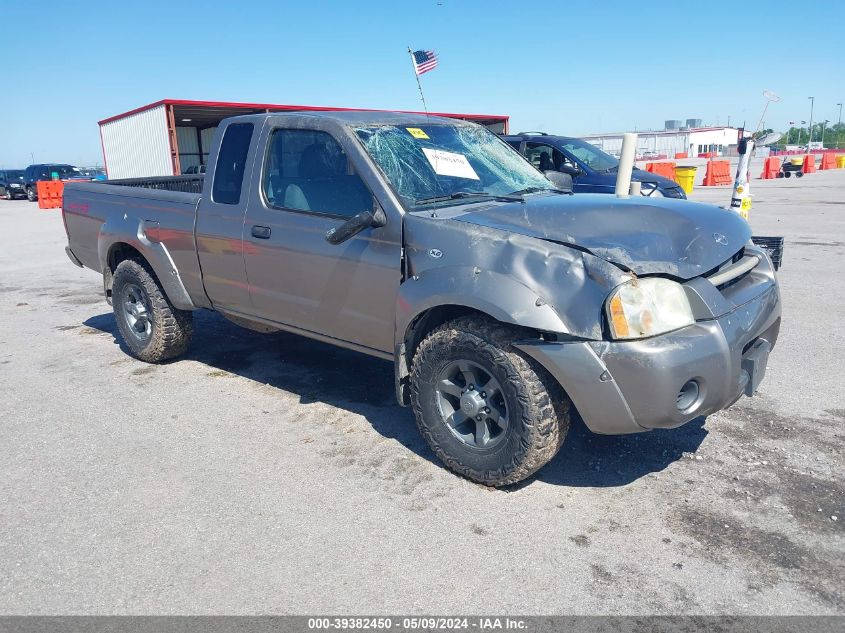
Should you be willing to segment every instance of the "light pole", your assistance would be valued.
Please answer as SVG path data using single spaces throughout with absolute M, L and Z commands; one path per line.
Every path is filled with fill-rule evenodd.
M 809 136 L 808 141 L 807 148 L 808 154 L 810 150 L 810 146 L 812 142 L 813 118 L 814 96 L 807 97 L 811 102 L 811 108 L 809 124 Z
M 829 120 L 825 120 L 822 124 L 822 129 L 821 142 L 822 146 L 821 149 L 824 149 L 824 136 L 826 124 L 829 123 Z
M 842 132 L 841 126 L 842 118 L 842 103 L 837 103 L 839 104 L 835 104 L 839 107 L 839 115 L 837 127 L 837 148 L 839 144 L 838 141 L 839 137 Z

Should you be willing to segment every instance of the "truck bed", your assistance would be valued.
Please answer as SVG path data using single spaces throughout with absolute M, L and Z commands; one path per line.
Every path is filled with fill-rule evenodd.
M 202 195 L 203 176 L 179 176 L 171 177 L 142 178 L 79 183 L 69 182 L 64 188 L 62 209 L 70 249 L 79 262 L 101 273 L 108 264 L 109 246 L 115 236 L 120 236 L 123 243 L 145 254 L 150 264 L 166 285 L 173 280 L 172 269 L 178 270 L 181 281 L 188 293 L 200 297 L 204 295 L 197 257 L 194 233 L 195 214 Z

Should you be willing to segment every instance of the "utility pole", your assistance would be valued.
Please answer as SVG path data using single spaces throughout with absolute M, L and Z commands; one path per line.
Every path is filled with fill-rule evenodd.
M 835 104 L 839 107 L 839 115 L 837 127 L 837 149 L 839 145 L 838 141 L 842 131 L 841 127 L 842 119 L 842 103 Z
M 811 96 L 807 98 L 811 101 L 811 107 L 809 125 L 809 136 L 808 141 L 807 148 L 808 154 L 810 150 L 810 146 L 812 142 L 813 120 L 814 97 Z
M 826 124 L 829 123 L 829 120 L 825 120 L 822 124 L 822 133 L 821 137 L 822 149 L 824 149 L 824 136 L 825 132 Z

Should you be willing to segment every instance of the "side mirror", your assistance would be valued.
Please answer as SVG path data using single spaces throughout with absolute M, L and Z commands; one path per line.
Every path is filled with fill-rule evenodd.
M 582 173 L 581 169 L 577 166 L 565 163 L 560 166 L 559 171 L 570 176 L 570 177 L 574 178 L 578 176 Z
M 563 191 L 572 192 L 573 188 L 573 180 L 571 175 L 557 171 L 552 171 L 550 170 L 543 173 L 549 181 L 550 180 L 555 187 Z
M 380 227 L 386 225 L 386 217 L 382 209 L 377 204 L 374 211 L 368 210 L 360 213 L 354 216 L 341 225 L 331 229 L 326 233 L 325 238 L 327 242 L 333 245 L 341 244 L 365 229 L 372 227 Z

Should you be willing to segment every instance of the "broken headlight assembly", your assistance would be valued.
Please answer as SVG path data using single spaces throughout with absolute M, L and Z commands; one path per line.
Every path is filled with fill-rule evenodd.
M 654 277 L 652 278 L 634 278 L 615 288 L 608 299 L 606 305 L 607 318 L 612 339 L 635 339 L 653 336 L 691 325 L 695 321 L 684 288 L 678 283 L 668 279 Z

